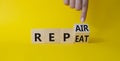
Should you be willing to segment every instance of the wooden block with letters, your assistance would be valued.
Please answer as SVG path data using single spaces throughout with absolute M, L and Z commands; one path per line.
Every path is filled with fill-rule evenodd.
M 89 38 L 89 29 L 88 25 L 84 24 L 76 24 L 73 29 L 36 29 L 32 30 L 32 39 L 33 43 L 73 43 L 84 42 L 88 42 Z

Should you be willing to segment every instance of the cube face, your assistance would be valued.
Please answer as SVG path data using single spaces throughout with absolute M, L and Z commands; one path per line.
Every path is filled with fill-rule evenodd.
M 84 42 L 88 42 L 89 38 L 89 30 L 88 25 L 84 24 L 86 25 L 80 24 L 78 24 L 74 26 L 74 29 L 38 29 L 32 30 L 32 42 L 35 43 L 75 43 L 82 42 L 80 43 Z
M 74 36 L 75 34 L 73 29 L 61 29 L 61 30 L 60 34 L 62 38 L 61 39 L 61 43 L 73 43 L 75 39 Z
M 47 29 L 45 32 L 45 36 L 43 42 L 46 38 L 47 36 L 47 42 L 45 43 L 60 43 L 60 37 L 61 39 L 60 34 L 60 30 L 58 29 Z M 43 30 L 43 32 L 44 32 L 44 31 Z
M 39 30 L 35 29 L 37 30 L 32 30 L 32 42 L 35 43 L 46 43 L 48 39 L 49 38 L 46 38 L 47 35 L 45 31 L 47 30 L 42 29 L 44 30 Z M 42 37 L 41 38 L 41 36 L 42 36 Z M 40 37 L 40 38 L 39 39 L 39 37 Z
M 89 33 L 75 33 L 75 42 L 82 42 L 80 43 L 84 42 L 88 42 L 89 38 Z
M 90 29 L 89 31 L 89 27 L 88 24 L 75 24 L 74 27 L 74 32 L 76 32 L 81 33 L 79 32 L 84 33 L 89 33 Z

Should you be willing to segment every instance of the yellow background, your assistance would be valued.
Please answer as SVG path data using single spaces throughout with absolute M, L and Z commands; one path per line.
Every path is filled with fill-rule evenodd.
M 120 32 L 120 0 L 89 0 L 89 2 L 88 15 L 85 23 L 89 24 L 90 30 L 91 31 L 90 35 L 90 39 L 89 43 L 85 44 L 75 43 L 77 44 L 32 44 L 31 37 L 31 30 L 34 29 L 39 28 L 37 29 L 46 28 L 73 28 L 73 25 L 76 24 L 81 24 L 80 21 L 80 16 L 81 12 L 74 9 L 70 9 L 70 7 L 66 6 L 63 4 L 63 0 L 0 0 L 0 61 L 120 61 L 120 41 L 119 36 Z

